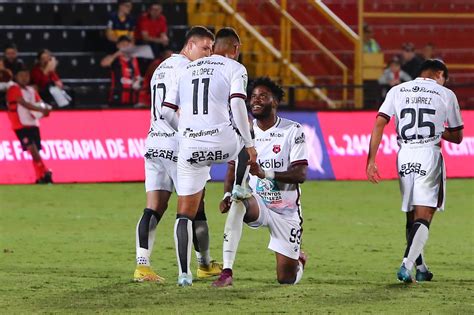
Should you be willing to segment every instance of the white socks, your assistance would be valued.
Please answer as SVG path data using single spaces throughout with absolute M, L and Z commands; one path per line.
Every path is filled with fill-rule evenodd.
M 243 223 L 243 219 L 245 215 L 246 211 L 244 204 L 240 201 L 233 201 L 231 206 L 226 220 L 224 232 L 223 253 L 223 269 L 232 269 L 235 259 L 236 253 L 240 240 L 242 233 Z
M 186 273 L 189 275 L 191 274 L 190 266 L 191 250 L 193 237 L 192 226 L 192 221 L 185 217 L 177 217 L 174 228 L 174 236 L 178 267 L 179 274 Z
M 411 242 L 410 248 L 408 254 L 406 258 L 405 266 L 408 270 L 412 270 L 414 266 L 415 262 L 418 257 L 423 251 L 423 249 L 428 239 L 429 233 L 429 228 L 424 222 L 416 221 L 413 228 L 417 230 L 416 231 Z

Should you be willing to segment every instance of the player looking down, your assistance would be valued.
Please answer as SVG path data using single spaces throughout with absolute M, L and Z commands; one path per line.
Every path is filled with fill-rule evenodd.
M 137 265 L 134 275 L 135 281 L 164 281 L 161 277 L 151 270 L 150 263 L 150 257 L 154 242 L 157 226 L 168 205 L 169 198 L 177 182 L 177 159 L 178 141 L 175 129 L 162 117 L 161 104 L 167 92 L 173 89 L 177 82 L 176 73 L 191 61 L 210 55 L 214 39 L 214 35 L 206 27 L 196 26 L 189 30 L 186 36 L 184 46 L 180 54 L 174 54 L 163 62 L 155 71 L 150 82 L 151 94 L 152 94 L 150 127 L 146 141 L 145 150 L 145 184 L 147 200 L 146 207 L 136 227 L 136 259 Z M 200 200 L 198 213 L 192 222 L 193 230 L 195 235 L 194 242 L 199 265 L 197 275 L 201 278 L 219 274 L 222 266 L 211 260 L 209 252 L 209 237 L 208 226 L 204 210 L 204 201 Z M 172 119 L 178 120 L 175 114 Z
M 371 137 L 366 169 L 368 180 L 377 184 L 380 178 L 376 162 L 376 157 L 383 133 L 385 127 L 393 116 L 395 116 L 397 129 L 399 149 L 397 159 L 397 168 L 399 176 L 402 204 L 401 210 L 406 212 L 407 221 L 406 225 L 407 245 L 397 277 L 400 281 L 413 282 L 412 269 L 416 266 L 416 281 L 430 281 L 434 275 L 429 271 L 424 259 L 423 250 L 429 235 L 429 228 L 435 212 L 444 210 L 446 190 L 446 178 L 444 161 L 441 151 L 441 139 L 458 144 L 463 140 L 463 123 L 457 99 L 453 92 L 443 86 L 448 79 L 448 70 L 445 64 L 438 60 L 431 59 L 425 61 L 421 67 L 421 75 L 414 80 L 394 86 L 388 93 L 386 98 L 379 110 Z
M 270 241 L 268 248 L 275 252 L 277 264 L 277 281 L 282 284 L 295 284 L 299 282 L 303 274 L 303 270 L 306 260 L 306 256 L 301 250 L 302 225 L 303 221 L 300 202 L 300 190 L 299 185 L 305 181 L 307 170 L 307 152 L 304 134 L 300 124 L 277 116 L 277 108 L 284 95 L 283 89 L 268 78 L 259 78 L 254 81 L 250 101 L 251 112 L 254 118 L 253 127 L 255 134 L 255 142 L 258 155 L 257 163 L 251 166 L 250 171 L 251 175 L 249 185 L 254 193 L 251 197 L 242 201 L 236 200 L 232 201 L 230 197 L 232 188 L 234 169 L 234 164 L 230 162 L 225 182 L 225 194 L 219 208 L 223 213 L 229 211 L 225 225 L 223 246 L 224 268 L 219 278 L 214 282 L 212 286 L 221 287 L 232 285 L 233 279 L 232 269 L 237 249 L 241 237 L 243 221 L 253 228 L 268 227 L 270 232 Z
M 247 159 L 254 164 L 256 159 L 256 152 L 251 137 L 245 101 L 246 97 L 247 73 L 245 67 L 236 61 L 240 51 L 240 40 L 236 32 L 230 28 L 224 28 L 217 33 L 214 48 L 214 54 L 210 57 L 202 58 L 188 64 L 180 75 L 178 89 L 168 94 L 163 103 L 163 115 L 168 122 L 173 123 L 174 112 L 179 108 L 180 112 L 178 131 L 180 137 L 178 159 L 178 180 L 176 188 L 178 196 L 178 206 L 175 227 L 175 243 L 179 270 L 178 285 L 183 286 L 192 285 L 192 274 L 189 267 L 192 235 L 192 221 L 196 215 L 205 184 L 209 178 L 210 168 L 213 163 L 222 163 L 236 159 L 241 151 L 248 154 L 248 158 L 243 159 L 243 171 L 238 174 L 238 185 L 242 184 L 245 178 Z

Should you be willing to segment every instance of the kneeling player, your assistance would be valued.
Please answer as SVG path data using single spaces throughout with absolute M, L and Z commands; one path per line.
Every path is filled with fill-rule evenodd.
M 290 120 L 280 118 L 276 114 L 276 109 L 284 94 L 281 88 L 268 78 L 259 78 L 254 83 L 250 102 L 252 114 L 255 118 L 253 125 L 255 136 L 255 146 L 258 153 L 258 161 L 250 169 L 251 176 L 249 184 L 253 191 L 253 196 L 245 200 L 231 202 L 230 193 L 232 189 L 234 166 L 230 163 L 226 178 L 224 198 L 220 205 L 221 212 L 229 212 L 225 225 L 223 251 L 224 263 L 224 268 L 219 279 L 214 282 L 213 286 L 222 287 L 232 285 L 232 269 L 239 241 L 241 236 L 243 221 L 253 228 L 264 226 L 269 228 L 271 237 L 268 248 L 275 252 L 277 261 L 277 279 L 280 284 L 296 284 L 301 279 L 306 258 L 305 254 L 300 250 L 302 231 L 302 216 L 299 197 L 300 193 L 299 185 L 305 181 L 307 169 L 307 153 L 304 134 L 300 125 Z

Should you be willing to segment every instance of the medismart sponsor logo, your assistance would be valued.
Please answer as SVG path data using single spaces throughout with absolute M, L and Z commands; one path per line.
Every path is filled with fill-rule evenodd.
M 201 130 L 197 132 L 195 132 L 191 130 L 186 130 L 183 132 L 183 136 L 186 137 L 195 139 L 196 138 L 206 136 L 213 136 L 219 133 L 219 129 L 217 127 L 216 129 L 208 130 Z

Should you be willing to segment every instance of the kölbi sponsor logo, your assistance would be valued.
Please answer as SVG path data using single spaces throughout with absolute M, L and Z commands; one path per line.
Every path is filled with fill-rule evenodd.
M 280 168 L 284 166 L 284 161 L 283 159 L 279 160 L 274 159 L 271 159 L 263 161 L 259 160 L 258 161 L 258 162 L 261 168 L 266 169 L 276 169 Z

